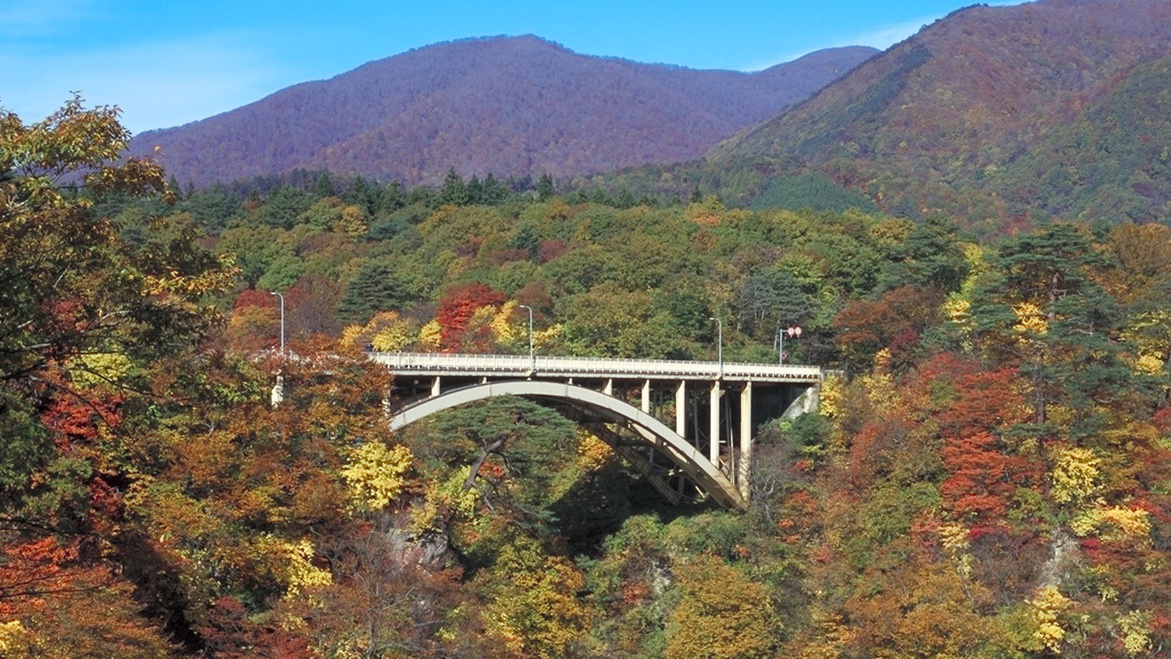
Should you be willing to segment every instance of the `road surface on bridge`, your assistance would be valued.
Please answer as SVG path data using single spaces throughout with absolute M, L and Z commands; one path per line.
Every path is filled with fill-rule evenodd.
M 371 352 L 370 358 L 398 374 L 411 373 L 426 376 L 455 376 L 526 377 L 533 375 L 549 378 L 684 380 L 714 380 L 816 384 L 822 380 L 823 370 L 816 366 L 670 360 L 649 360 L 606 358 L 527 356 L 519 355 L 384 352 Z

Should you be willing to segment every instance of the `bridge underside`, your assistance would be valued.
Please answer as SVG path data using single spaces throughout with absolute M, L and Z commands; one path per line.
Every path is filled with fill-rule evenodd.
M 396 387 L 410 401 L 390 421 L 395 430 L 440 411 L 497 396 L 518 395 L 554 407 L 566 417 L 584 427 L 609 444 L 669 500 L 675 503 L 697 495 L 707 495 L 726 508 L 743 509 L 747 504 L 750 436 L 763 421 L 780 416 L 796 396 L 793 390 L 764 390 L 754 406 L 750 388 L 738 396 L 727 396 L 717 387 L 709 391 L 698 390 L 685 397 L 685 387 L 681 384 L 668 401 L 662 396 L 652 396 L 649 384 L 626 391 L 607 382 L 603 392 L 576 384 L 526 379 L 467 384 L 440 392 L 437 379 L 429 389 L 428 397 L 411 399 L 412 388 Z M 651 412 L 664 416 L 664 407 L 676 417 L 676 429 L 669 428 Z M 623 393 L 634 394 L 641 387 L 642 408 L 622 400 Z M 741 437 L 739 445 L 734 441 L 734 426 L 738 426 Z M 693 440 L 684 439 L 690 427 Z M 699 429 L 711 426 L 706 436 Z

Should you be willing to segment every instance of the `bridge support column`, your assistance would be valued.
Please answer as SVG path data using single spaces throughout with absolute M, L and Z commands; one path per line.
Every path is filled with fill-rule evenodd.
M 737 484 L 742 496 L 746 501 L 749 496 L 750 482 L 749 484 L 752 446 L 752 381 L 747 381 L 741 393 L 740 416 L 740 447 L 737 477 Z
M 709 459 L 718 468 L 720 464 L 719 460 L 720 452 L 720 432 L 721 422 L 720 412 L 721 382 L 717 380 L 713 382 L 710 394 L 710 415 L 709 434 L 710 452 Z
M 431 397 L 438 397 L 441 392 L 440 376 L 435 376 L 432 382 L 431 389 L 430 393 Z
M 613 394 L 613 379 L 606 379 L 604 386 L 603 393 L 612 396 Z
M 675 399 L 676 433 L 681 437 L 686 438 L 686 380 L 680 380 L 675 395 Z
M 651 382 L 648 378 L 644 383 L 642 390 L 641 408 L 644 413 L 650 413 L 650 400 Z M 655 452 L 654 448 L 648 449 L 648 463 L 652 469 L 654 468 Z

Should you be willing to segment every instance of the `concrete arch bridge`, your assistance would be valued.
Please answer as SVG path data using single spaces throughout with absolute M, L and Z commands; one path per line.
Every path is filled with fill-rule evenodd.
M 744 509 L 748 502 L 753 439 L 761 425 L 781 416 L 795 416 L 816 409 L 824 369 L 814 366 L 678 361 L 426 353 L 374 353 L 369 358 L 387 367 L 395 375 L 394 394 L 403 404 L 392 412 L 391 427 L 396 430 L 441 411 L 496 396 L 518 395 L 555 408 L 608 443 L 641 472 L 660 493 L 676 504 L 692 496 L 709 497 L 727 508 Z

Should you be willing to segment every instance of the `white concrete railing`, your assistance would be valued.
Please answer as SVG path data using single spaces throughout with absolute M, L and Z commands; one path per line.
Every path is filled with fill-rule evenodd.
M 370 358 L 397 373 L 416 373 L 421 375 L 486 376 L 512 375 L 526 377 L 532 372 L 542 377 L 573 378 L 666 379 L 691 379 L 714 380 L 721 376 L 726 380 L 764 382 L 819 383 L 824 375 L 821 367 L 802 365 L 757 364 L 685 361 L 535 356 L 532 361 L 528 355 L 372 352 Z

